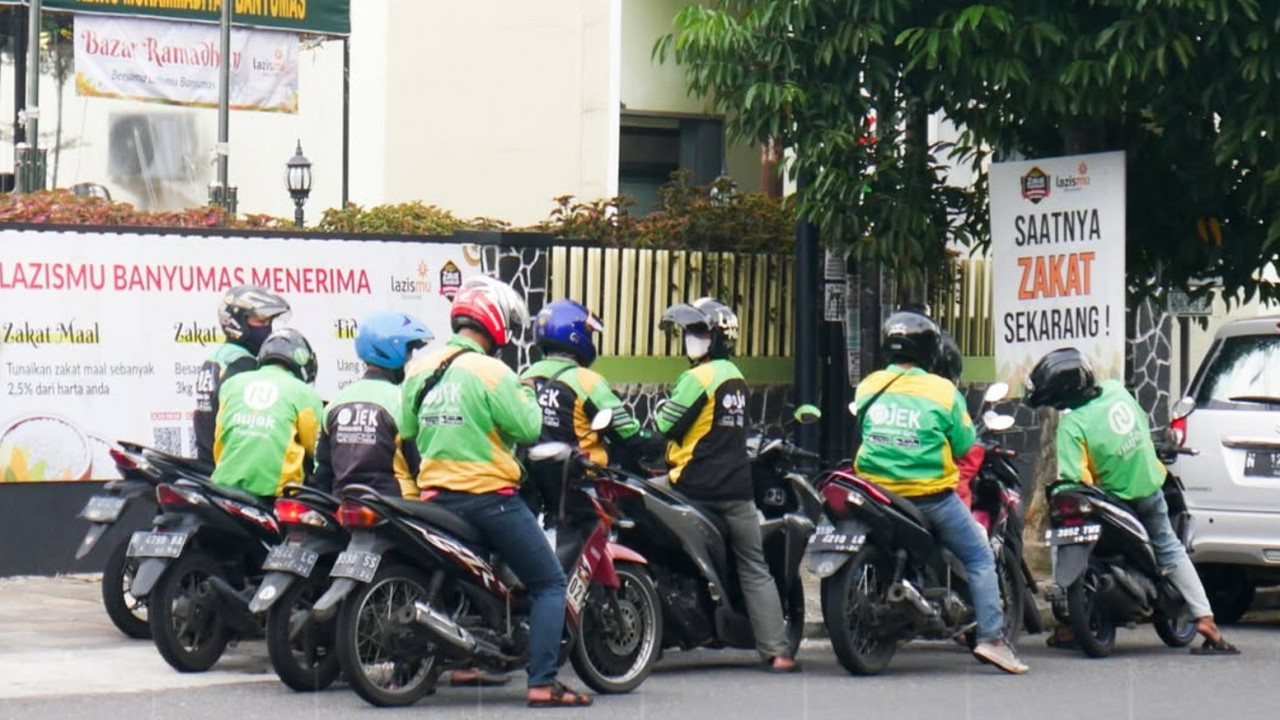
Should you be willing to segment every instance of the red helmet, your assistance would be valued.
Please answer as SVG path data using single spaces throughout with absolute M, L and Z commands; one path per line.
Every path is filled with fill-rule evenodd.
M 515 329 L 528 324 L 528 309 L 522 298 L 507 284 L 486 276 L 478 276 L 465 282 L 454 297 L 451 309 L 451 325 L 454 332 L 466 326 L 484 332 L 499 347 L 505 346 L 514 339 Z

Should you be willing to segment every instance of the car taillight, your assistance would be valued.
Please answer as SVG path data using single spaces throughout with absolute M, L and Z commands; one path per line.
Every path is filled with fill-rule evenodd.
M 1170 433 L 1178 446 L 1183 447 L 1187 438 L 1187 416 L 1183 415 L 1172 419 L 1170 423 Z
M 167 484 L 161 484 L 156 487 L 156 496 L 158 504 L 164 508 L 173 508 L 187 506 L 201 505 L 207 502 L 203 496 L 197 492 Z
M 274 506 L 274 514 L 281 523 L 306 525 L 314 527 L 323 527 L 328 523 L 323 515 L 319 512 L 303 503 L 289 499 L 277 499 Z
M 338 509 L 337 516 L 338 521 L 343 527 L 356 528 L 371 527 L 383 521 L 382 516 L 367 506 L 348 500 L 342 502 Z

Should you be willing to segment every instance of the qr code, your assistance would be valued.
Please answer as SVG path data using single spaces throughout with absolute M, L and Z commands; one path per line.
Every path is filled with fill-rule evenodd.
M 157 450 L 174 455 L 179 455 L 183 454 L 182 429 L 174 427 L 159 427 L 153 428 L 154 446 Z

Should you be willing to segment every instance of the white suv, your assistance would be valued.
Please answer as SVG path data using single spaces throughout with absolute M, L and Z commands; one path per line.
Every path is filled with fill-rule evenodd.
M 1195 520 L 1192 557 L 1209 594 L 1218 621 L 1235 622 L 1247 610 L 1258 585 L 1280 583 L 1280 314 L 1232 321 L 1221 328 L 1183 398 L 1174 408 L 1171 430 L 1182 445 L 1199 450 L 1198 456 L 1180 456 L 1172 468 L 1186 486 L 1186 500 Z

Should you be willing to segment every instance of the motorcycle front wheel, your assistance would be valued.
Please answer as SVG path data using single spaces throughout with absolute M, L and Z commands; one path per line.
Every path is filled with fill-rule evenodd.
M 151 635 L 146 602 L 133 597 L 129 592 L 138 561 L 127 556 L 129 538 L 125 537 L 108 556 L 104 569 L 101 589 L 104 607 L 110 620 L 126 636 L 136 639 L 150 639 Z
M 1099 599 L 1097 592 L 1099 577 L 1094 569 L 1090 568 L 1069 586 L 1067 592 L 1068 620 L 1074 637 L 1086 655 L 1096 658 L 1108 657 L 1114 647 L 1116 636 L 1115 621 L 1111 616 L 1109 607 Z
M 1197 620 L 1187 615 L 1181 615 L 1171 618 L 1162 613 L 1157 613 L 1153 621 L 1156 632 L 1159 637 L 1169 648 L 1180 648 L 1189 645 L 1197 634 Z
M 585 684 L 597 692 L 611 694 L 631 692 L 648 677 L 661 649 L 663 615 L 656 587 L 643 567 L 632 563 L 616 563 L 616 571 L 619 581 L 616 608 L 604 595 L 605 588 L 595 585 L 583 609 L 582 624 L 570 655 L 573 668 Z
M 824 620 L 837 659 L 846 670 L 856 675 L 875 675 L 885 671 L 897 648 L 897 638 L 879 636 L 875 613 L 876 607 L 883 604 L 888 587 L 892 581 L 893 565 L 887 554 L 875 545 L 868 545 L 831 577 L 822 580 Z
M 222 655 L 230 639 L 230 629 L 218 612 L 212 589 L 207 586 L 207 581 L 220 572 L 218 564 L 211 556 L 197 550 L 183 555 L 167 569 L 150 595 L 148 606 L 150 627 L 153 640 L 162 657 L 179 672 L 202 672 L 212 667 Z
M 344 600 L 338 617 L 337 632 L 337 650 L 341 669 L 354 690 L 366 702 L 379 707 L 395 707 L 411 705 L 433 691 L 441 669 L 433 646 L 419 639 L 421 633 L 398 619 L 401 609 L 427 597 L 428 579 L 419 571 L 406 565 L 391 563 L 380 568 L 370 582 L 362 585 Z
M 326 689 L 339 677 L 340 669 L 334 642 L 337 619 L 331 618 L 328 622 L 318 623 L 311 617 L 311 609 L 327 588 L 326 583 L 311 581 L 299 580 L 292 583 L 268 611 L 266 622 L 266 636 L 269 656 L 273 667 L 283 683 L 295 691 L 310 692 Z

